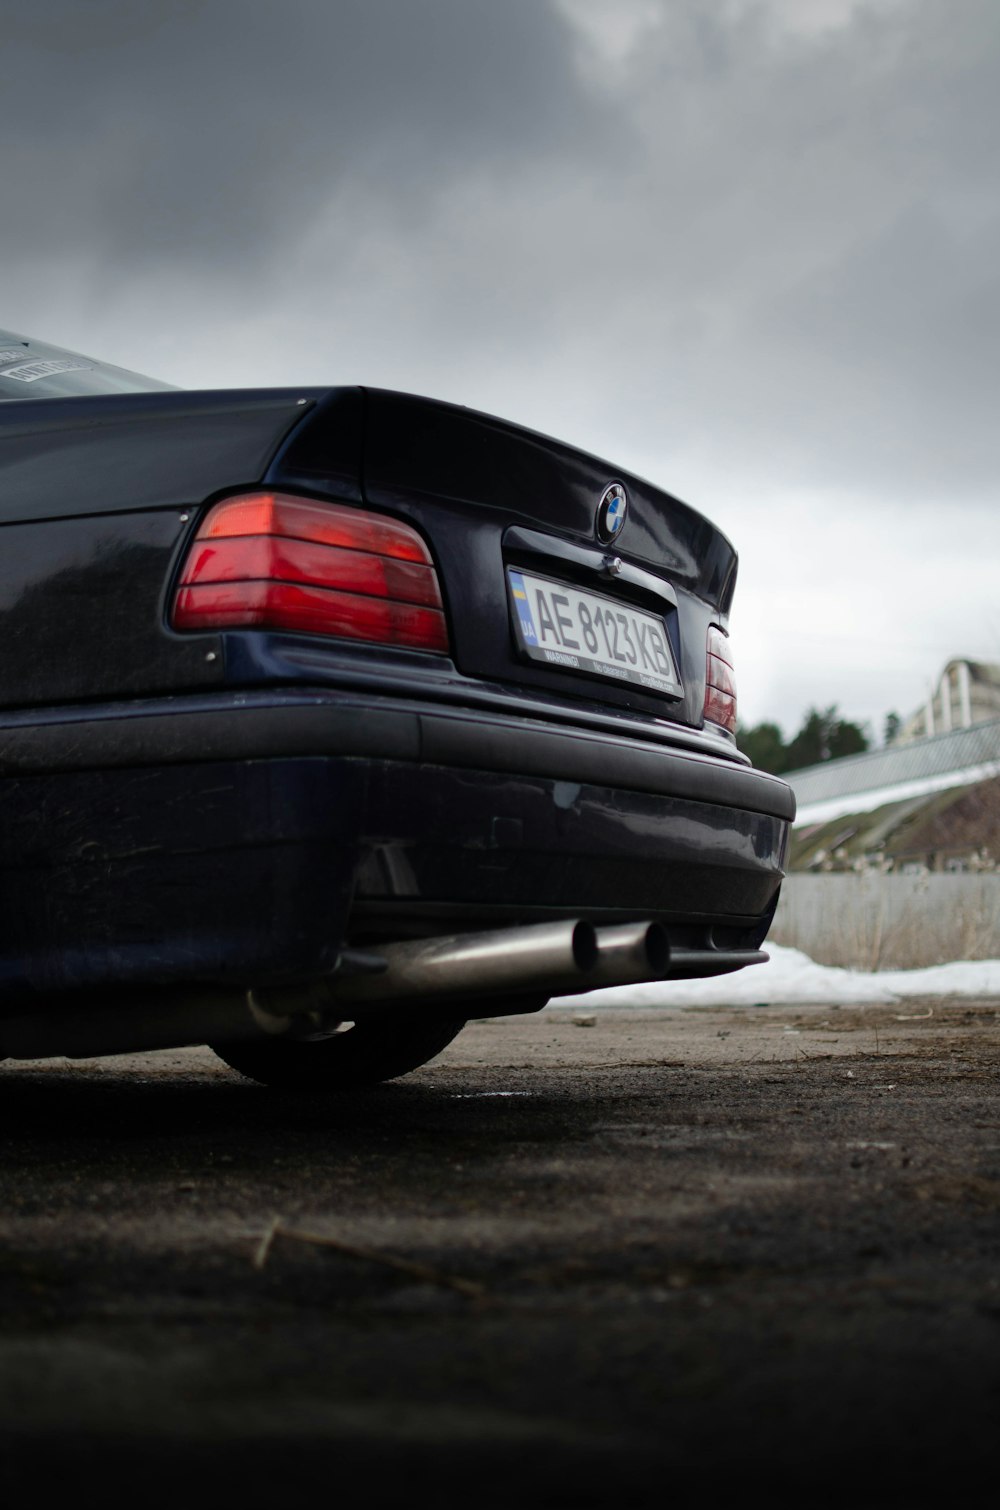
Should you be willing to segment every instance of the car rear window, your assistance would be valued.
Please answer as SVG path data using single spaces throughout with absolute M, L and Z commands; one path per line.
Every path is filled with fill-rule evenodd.
M 127 393 L 170 389 L 170 384 L 80 354 L 0 330 L 0 401 L 82 396 L 94 394 Z

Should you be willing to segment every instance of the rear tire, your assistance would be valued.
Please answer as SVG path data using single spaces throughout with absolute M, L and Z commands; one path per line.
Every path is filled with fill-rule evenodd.
M 306 1090 L 347 1090 L 377 1083 L 406 1074 L 435 1058 L 457 1035 L 465 1025 L 465 1019 L 420 1019 L 411 1012 L 382 1015 L 362 1022 L 345 1025 L 343 1030 L 323 1038 L 307 1039 L 278 1038 L 210 1046 L 220 1059 L 244 1076 L 271 1087 Z

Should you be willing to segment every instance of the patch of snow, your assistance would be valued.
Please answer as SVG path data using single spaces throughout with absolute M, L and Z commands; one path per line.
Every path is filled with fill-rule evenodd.
M 652 982 L 597 990 L 555 999 L 552 1005 L 575 1009 L 673 1007 L 693 1005 L 815 1004 L 829 1005 L 894 1003 L 909 997 L 1000 997 L 1000 959 L 956 962 L 927 968 L 873 973 L 819 965 L 799 950 L 773 945 L 764 945 L 771 958 L 766 964 L 747 967 L 737 973 L 698 980 Z

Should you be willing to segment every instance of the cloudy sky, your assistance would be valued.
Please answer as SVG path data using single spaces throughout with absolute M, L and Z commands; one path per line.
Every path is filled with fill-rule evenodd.
M 744 720 L 774 719 L 792 733 L 808 706 L 833 704 L 880 735 L 887 711 L 911 712 L 951 655 L 1000 661 L 1000 172 L 1000 3 L 996 0 L 0 0 L 5 129 L 0 137 L 0 325 L 193 387 L 365 383 L 446 397 L 556 435 L 648 477 L 709 514 L 738 546 L 742 565 L 732 624 Z

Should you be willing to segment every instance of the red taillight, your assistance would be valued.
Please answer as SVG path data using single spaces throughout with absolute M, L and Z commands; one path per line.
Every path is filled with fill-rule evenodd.
M 737 718 L 736 689 L 732 656 L 727 638 L 717 626 L 710 626 L 707 635 L 707 661 L 704 718 L 735 734 Z
M 255 493 L 227 499 L 213 507 L 201 524 L 187 556 L 174 600 L 171 622 L 176 629 L 272 628 L 349 638 L 447 653 L 449 646 L 437 574 L 426 544 L 413 527 L 389 517 L 353 508 L 270 493 Z

